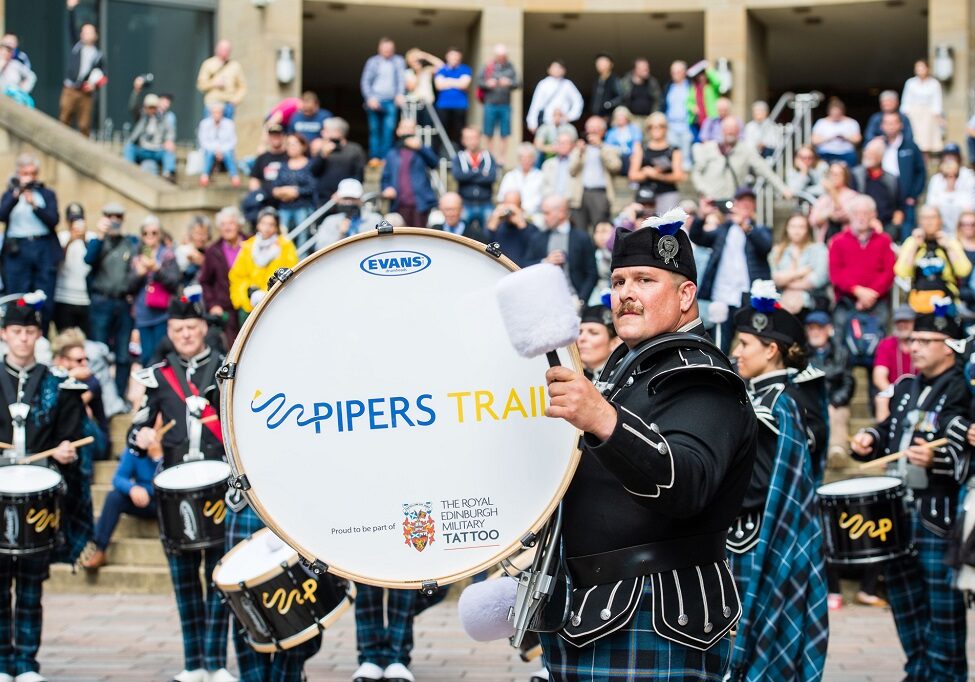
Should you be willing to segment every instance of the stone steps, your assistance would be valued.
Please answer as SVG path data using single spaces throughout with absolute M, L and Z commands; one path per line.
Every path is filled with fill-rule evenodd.
M 167 594 L 173 591 L 167 566 L 106 565 L 97 571 L 87 571 L 81 568 L 75 569 L 64 564 L 51 565 L 51 575 L 44 588 L 45 592 L 64 593 L 139 594 Z

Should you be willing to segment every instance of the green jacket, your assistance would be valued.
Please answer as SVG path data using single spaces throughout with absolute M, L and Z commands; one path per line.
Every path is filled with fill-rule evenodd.
M 716 116 L 716 101 L 721 96 L 720 89 L 721 82 L 719 74 L 713 69 L 709 68 L 705 71 L 707 78 L 707 83 L 705 84 L 703 94 L 707 118 L 711 118 Z M 687 104 L 688 120 L 691 125 L 701 125 L 704 120 L 698 120 L 697 113 L 697 107 L 696 84 L 692 78 L 688 92 Z

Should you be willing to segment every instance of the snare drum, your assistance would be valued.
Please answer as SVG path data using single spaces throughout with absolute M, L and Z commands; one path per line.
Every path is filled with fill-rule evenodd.
M 257 652 L 268 653 L 294 647 L 310 639 L 333 624 L 353 603 L 355 596 L 354 583 L 330 575 L 316 576 L 302 565 L 296 552 L 265 527 L 238 544 L 217 563 L 212 576 L 216 586 L 227 599 L 229 605 L 246 630 L 249 643 Z
M 224 498 L 231 473 L 229 465 L 225 462 L 213 460 L 199 460 L 179 464 L 161 471 L 153 480 L 156 495 L 161 537 L 168 550 L 174 552 L 194 550 L 223 545 L 225 538 L 224 520 L 227 512 Z
M 402 589 L 443 586 L 491 568 L 518 548 L 523 537 L 539 531 L 566 491 L 579 458 L 579 431 L 563 420 L 546 418 L 546 357 L 521 358 L 512 347 L 497 305 L 496 285 L 517 266 L 485 244 L 430 229 L 399 228 L 383 233 L 362 233 L 336 243 L 300 262 L 282 282 L 276 283 L 248 318 L 223 367 L 221 419 L 228 456 L 249 504 L 267 525 L 315 567 L 363 584 Z M 582 370 L 574 346 L 558 350 L 562 365 Z
M 912 537 L 910 523 L 904 500 L 906 489 L 899 477 L 878 476 L 843 480 L 821 486 L 817 491 L 828 559 L 832 563 L 848 565 L 881 563 L 904 556 L 912 552 Z
M 11 465 L 0 467 L 0 506 L 2 510 L 2 531 L 0 535 L 0 555 L 24 555 L 37 553 L 52 549 L 57 545 L 60 539 L 60 524 L 65 486 L 61 475 L 54 469 L 36 465 Z

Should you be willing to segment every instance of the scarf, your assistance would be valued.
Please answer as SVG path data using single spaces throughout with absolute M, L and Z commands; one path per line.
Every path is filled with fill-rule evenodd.
M 260 267 L 265 267 L 280 255 L 281 251 L 277 236 L 265 239 L 260 234 L 256 234 L 253 238 L 252 251 L 252 260 Z

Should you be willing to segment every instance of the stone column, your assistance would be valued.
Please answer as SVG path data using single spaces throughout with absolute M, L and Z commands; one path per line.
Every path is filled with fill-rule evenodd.
M 470 61 L 476 79 L 481 67 L 491 57 L 493 45 L 503 43 L 508 47 L 509 57 L 520 79 L 524 79 L 524 46 L 523 23 L 524 12 L 520 7 L 496 5 L 490 5 L 482 10 L 480 21 L 472 41 Z M 508 157 L 505 166 L 512 167 L 515 157 L 515 149 L 522 138 L 523 118 L 522 93 L 516 90 L 512 96 L 512 127 L 508 148 Z M 474 96 L 476 85 L 471 88 L 472 115 L 470 119 L 472 123 L 481 121 L 482 108 Z
M 943 102 L 946 118 L 946 140 L 958 143 L 967 157 L 965 146 L 967 121 L 971 114 L 971 86 L 975 70 L 975 34 L 971 28 L 975 19 L 975 2 L 971 0 L 929 0 L 928 12 L 929 59 L 933 60 L 936 45 L 943 45 L 952 47 L 954 62 L 954 75 L 950 83 L 943 83 Z
M 730 60 L 733 77 L 733 88 L 730 94 L 736 115 L 747 121 L 749 99 L 754 93 L 754 84 L 749 82 L 749 77 L 755 78 L 749 64 L 750 51 L 748 42 L 750 37 L 748 14 L 743 2 L 716 2 L 707 4 L 704 14 L 704 39 L 705 57 L 710 61 L 712 66 L 716 65 L 717 59 L 722 57 Z
M 235 115 L 238 138 L 238 154 L 242 156 L 253 152 L 260 140 L 263 120 L 269 110 L 283 98 L 299 95 L 301 91 L 302 57 L 303 47 L 302 0 L 276 0 L 263 8 L 258 8 L 243 0 L 219 0 L 217 39 L 227 38 L 233 42 L 233 58 L 241 63 L 247 79 L 248 93 Z M 277 50 L 282 47 L 292 47 L 296 71 L 294 80 L 289 85 L 279 85 L 276 76 Z

